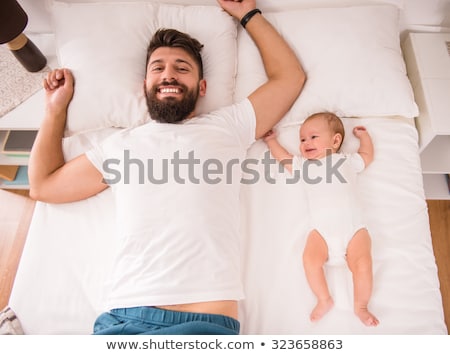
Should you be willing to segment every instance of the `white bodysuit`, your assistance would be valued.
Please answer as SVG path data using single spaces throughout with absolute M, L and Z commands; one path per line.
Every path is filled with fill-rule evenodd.
M 338 264 L 345 260 L 347 246 L 350 240 L 359 229 L 366 228 L 361 215 L 361 209 L 358 202 L 356 184 L 357 174 L 364 169 L 364 161 L 358 153 L 348 154 L 335 153 L 318 160 L 308 160 L 295 156 L 293 164 L 293 173 L 300 173 L 301 180 L 305 188 L 309 205 L 311 226 L 311 230 L 317 230 L 327 243 L 328 249 L 328 264 Z

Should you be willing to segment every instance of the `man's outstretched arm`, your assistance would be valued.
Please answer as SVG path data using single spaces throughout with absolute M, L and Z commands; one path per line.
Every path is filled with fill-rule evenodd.
M 291 107 L 300 93 L 306 80 L 306 75 L 296 55 L 286 42 L 268 21 L 264 18 L 262 14 L 255 13 L 246 24 L 245 28 L 253 40 L 259 51 L 263 62 L 268 79 L 265 83 L 248 96 L 254 108 L 256 115 L 256 131 L 255 135 L 257 139 L 262 137 L 267 132 L 277 123 L 278 123 Z M 240 21 L 243 17 L 256 8 L 256 0 L 217 0 L 223 9 Z
M 67 114 L 67 109 L 73 95 L 74 86 L 73 77 L 70 71 L 66 69 L 58 69 L 49 73 L 43 84 L 46 92 L 46 112 L 31 152 L 29 163 L 30 196 L 34 199 L 43 201 L 56 203 L 69 202 L 84 199 L 101 191 L 107 187 L 102 181 L 102 175 L 83 154 L 78 157 L 66 163 L 63 156 L 62 143 Z

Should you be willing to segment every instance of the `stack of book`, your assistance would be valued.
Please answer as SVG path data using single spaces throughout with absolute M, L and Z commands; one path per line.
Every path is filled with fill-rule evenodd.
M 6 132 L 6 136 L 4 137 L 1 152 L 1 154 L 11 157 L 28 157 L 37 134 L 37 130 L 11 130 Z M 28 185 L 28 171 L 27 166 L 11 165 L 0 165 L 0 180 L 3 185 L 11 186 Z

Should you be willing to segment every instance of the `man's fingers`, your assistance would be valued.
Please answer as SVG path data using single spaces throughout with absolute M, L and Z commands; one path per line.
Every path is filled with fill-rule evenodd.
M 63 75 L 65 80 L 64 85 L 70 87 L 74 86 L 73 85 L 73 76 L 70 70 L 65 68 L 63 70 Z
M 58 85 L 58 81 L 56 78 L 56 70 L 54 70 L 48 73 L 46 81 L 48 88 L 49 89 L 51 90 L 57 87 Z
M 46 91 L 50 90 L 47 80 L 48 79 L 44 79 L 43 82 L 43 86 Z
M 60 86 L 65 85 L 66 82 L 69 85 L 73 85 L 73 78 L 70 71 L 67 69 L 56 69 L 48 73 L 47 77 L 44 82 L 44 88 L 48 90 L 52 90 L 57 88 Z

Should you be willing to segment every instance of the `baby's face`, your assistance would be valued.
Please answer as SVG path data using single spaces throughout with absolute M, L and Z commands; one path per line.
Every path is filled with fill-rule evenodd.
M 336 143 L 336 135 L 331 131 L 327 122 L 322 119 L 314 119 L 306 122 L 300 127 L 300 152 L 304 159 L 321 159 L 331 152 L 335 153 L 340 145 Z

